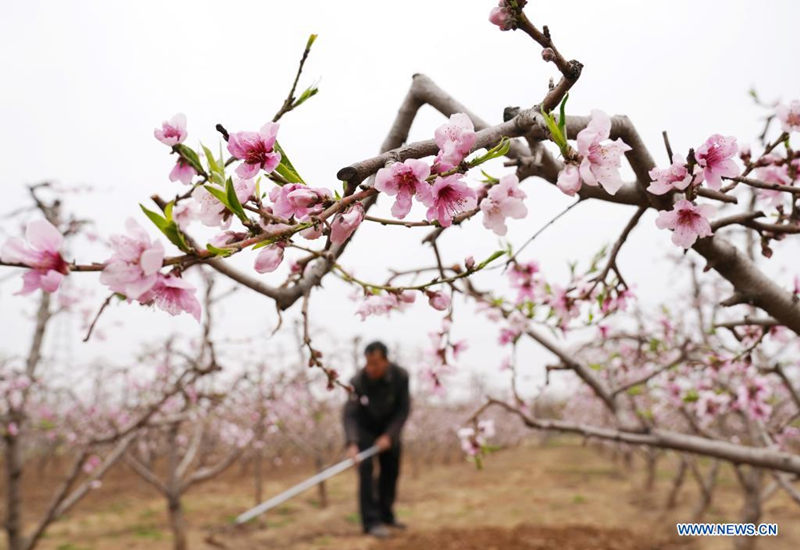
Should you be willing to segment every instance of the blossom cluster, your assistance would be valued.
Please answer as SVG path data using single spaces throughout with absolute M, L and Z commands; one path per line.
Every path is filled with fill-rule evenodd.
M 432 165 L 415 158 L 393 163 L 377 171 L 374 187 L 379 191 L 396 198 L 391 211 L 395 218 L 404 219 L 410 211 L 414 198 L 427 208 L 427 219 L 444 227 L 449 227 L 458 216 L 479 207 L 484 216 L 484 225 L 499 235 L 505 235 L 507 231 L 505 221 L 508 217 L 519 219 L 528 215 L 523 202 L 527 195 L 519 188 L 519 182 L 513 174 L 506 176 L 490 187 L 486 196 L 478 202 L 478 193 L 464 181 L 462 164 L 476 144 L 477 136 L 472 122 L 468 116 L 462 113 L 456 113 L 451 116 L 448 122 L 436 129 L 434 140 L 439 149 Z

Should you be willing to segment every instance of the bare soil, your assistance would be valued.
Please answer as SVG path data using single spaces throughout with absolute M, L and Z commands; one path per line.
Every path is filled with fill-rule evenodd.
M 236 467 L 224 477 L 194 488 L 185 498 L 186 515 L 190 528 L 190 546 L 195 549 L 393 550 L 427 549 L 442 550 L 552 550 L 729 550 L 733 540 L 720 537 L 685 539 L 675 536 L 675 523 L 689 520 L 697 495 L 693 480 L 688 478 L 674 510 L 663 510 L 675 464 L 668 459 L 661 462 L 654 492 L 643 493 L 644 468 L 625 466 L 574 439 L 563 438 L 544 446 L 533 443 L 490 455 L 482 471 L 467 462 L 425 466 L 406 459 L 396 511 L 400 520 L 408 524 L 409 529 L 384 542 L 362 536 L 355 501 L 356 477 L 350 471 L 328 482 L 329 506 L 321 508 L 313 489 L 240 529 L 231 529 L 231 518 L 253 505 L 252 480 Z M 165 504 L 158 495 L 122 467 L 67 518 L 54 525 L 40 547 L 46 550 L 167 550 L 172 547 Z M 760 540 L 760 550 L 787 550 L 800 548 L 800 508 L 780 492 L 766 503 L 763 521 L 779 523 L 780 537 Z M 728 466 L 723 471 L 713 505 L 705 521 L 737 521 L 740 499 L 738 486 Z M 275 495 L 313 472 L 302 467 L 290 473 L 278 469 L 269 474 L 265 487 L 265 496 Z M 39 488 L 43 503 L 47 487 Z

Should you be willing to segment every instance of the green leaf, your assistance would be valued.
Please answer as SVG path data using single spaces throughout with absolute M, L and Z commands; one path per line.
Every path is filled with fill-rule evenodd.
M 542 108 L 541 112 L 550 133 L 552 141 L 557 144 L 562 151 L 563 152 L 567 145 L 566 140 L 554 118 L 551 114 L 546 112 Z
M 490 263 L 496 259 L 506 254 L 506 252 L 503 250 L 496 251 L 486 259 L 482 262 L 476 266 L 476 270 L 482 269 Z
M 684 402 L 689 403 L 698 401 L 699 397 L 699 395 L 697 391 L 693 389 L 690 389 L 684 397 L 683 400 Z
M 310 50 L 313 44 L 317 38 L 319 36 L 316 34 L 310 34 L 308 38 L 306 46 L 306 50 Z
M 315 95 L 320 91 L 316 85 L 317 84 L 313 84 L 305 89 L 292 105 L 292 109 L 297 107 Z
M 506 155 L 510 148 L 510 141 L 507 137 L 503 137 L 498 144 L 490 149 L 484 154 L 473 159 L 468 162 L 471 167 L 477 166 L 495 158 L 501 157 Z
M 169 223 L 165 218 L 155 212 L 148 209 L 143 205 L 140 204 L 140 206 L 143 211 L 151 221 L 155 224 L 157 228 L 163 232 Z
M 214 185 L 204 185 L 205 189 L 222 203 L 226 208 L 231 209 L 229 204 L 227 195 L 225 191 Z
M 234 252 L 232 249 L 220 248 L 214 246 L 208 243 L 205 248 L 215 256 L 219 256 L 226 257 L 230 256 Z
M 229 209 L 244 223 L 249 221 L 241 203 L 238 198 L 232 179 L 228 178 L 226 182 L 226 195 Z
M 629 395 L 634 396 L 642 394 L 644 386 L 642 384 L 638 384 L 634 386 L 633 386 L 628 389 L 626 393 Z
M 140 207 L 145 214 L 168 239 L 171 242 L 181 250 L 185 252 L 191 251 L 180 229 L 172 219 L 172 212 L 173 202 L 169 202 L 165 207 L 164 211 L 167 217 L 166 218 L 140 204 Z
M 561 132 L 562 136 L 566 137 L 566 133 L 565 128 L 566 123 L 565 106 L 568 100 L 569 94 L 567 93 L 560 104 L 558 126 Z
M 481 172 L 484 177 L 483 183 L 490 183 L 494 184 L 499 183 L 499 179 L 492 176 L 483 170 L 481 168 Z
M 204 167 L 203 167 L 197 154 L 194 150 L 182 144 L 178 144 L 173 147 L 182 158 L 192 166 L 198 174 L 206 174 Z
M 289 157 L 277 141 L 276 141 L 274 145 L 275 150 L 281 154 L 281 161 L 275 170 L 278 174 L 291 183 L 299 183 L 306 184 L 300 176 L 295 168 L 289 159 Z
M 211 181 L 222 185 L 225 180 L 225 171 L 224 162 L 220 151 L 220 159 L 215 158 L 215 157 L 209 148 L 203 145 L 202 147 L 211 173 Z

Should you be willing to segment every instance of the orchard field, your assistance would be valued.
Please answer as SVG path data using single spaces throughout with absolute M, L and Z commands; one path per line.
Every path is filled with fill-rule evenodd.
M 800 548 L 800 73 L 796 70 L 798 2 L 790 0 L 717 2 L 549 0 L 226 2 L 224 6 L 201 0 L 125 3 L 32 1 L 4 5 L 0 31 L 0 152 L 5 160 L 0 187 L 0 509 L 6 550 L 267 548 L 334 549 L 711 549 L 760 550 Z M 259 516 L 242 512 L 333 464 L 375 453 L 383 471 L 374 488 L 370 461 L 359 466 L 361 492 L 350 470 Z M 692 540 L 677 536 L 678 523 L 715 532 Z M 391 511 L 399 466 L 401 491 L 395 514 Z
M 697 489 L 688 483 L 680 492 L 674 509 L 664 509 L 676 464 L 660 463 L 653 490 L 643 489 L 647 473 L 639 456 L 631 464 L 567 436 L 540 441 L 532 438 L 492 456 L 482 471 L 455 457 L 450 464 L 436 463 L 426 466 L 410 461 L 401 485 L 398 512 L 410 529 L 388 541 L 373 542 L 361 536 L 355 506 L 355 480 L 352 473 L 341 475 L 328 484 L 329 504 L 323 509 L 313 489 L 238 531 L 216 531 L 252 502 L 251 479 L 237 467 L 219 479 L 199 488 L 187 503 L 191 548 L 218 549 L 220 543 L 232 549 L 273 548 L 305 550 L 381 548 L 395 550 L 420 548 L 538 550 L 561 548 L 568 550 L 711 550 L 728 547 L 724 539 L 681 539 L 675 535 L 674 523 L 688 520 L 697 499 Z M 131 473 L 122 471 L 109 477 L 102 490 L 88 498 L 84 507 L 55 527 L 41 546 L 49 550 L 171 549 L 169 528 L 163 504 L 153 492 L 142 486 Z M 784 496 L 778 495 L 766 505 L 764 520 L 781 524 L 781 534 L 763 547 L 778 550 L 791 550 L 800 543 L 800 525 L 794 505 Z M 705 521 L 722 521 L 735 516 L 739 498 L 731 472 L 723 470 L 715 498 Z M 268 494 L 277 493 L 314 470 L 298 466 L 270 470 L 264 487 Z M 40 488 L 41 499 L 47 494 Z

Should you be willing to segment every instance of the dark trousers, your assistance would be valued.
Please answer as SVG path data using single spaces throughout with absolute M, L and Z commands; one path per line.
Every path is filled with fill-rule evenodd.
M 395 522 L 393 507 L 400 467 L 401 445 L 397 443 L 388 450 L 361 462 L 359 466 L 359 499 L 362 524 L 365 532 L 381 523 L 390 524 Z M 363 451 L 374 444 L 374 439 L 362 440 L 359 444 L 359 449 Z M 376 480 L 374 473 L 374 461 L 378 461 L 379 473 Z

